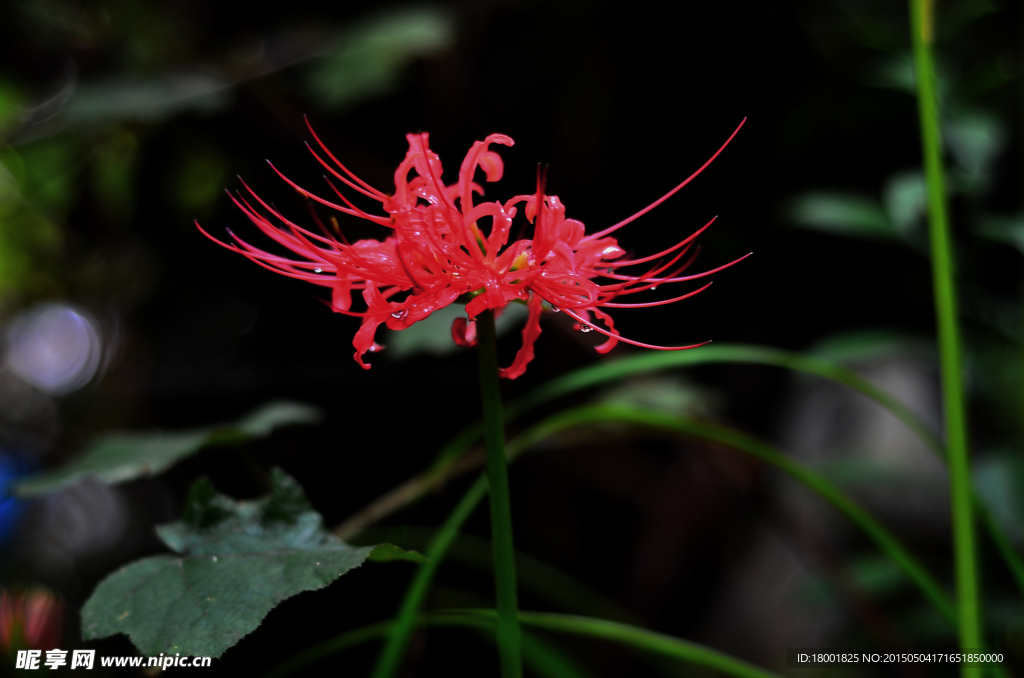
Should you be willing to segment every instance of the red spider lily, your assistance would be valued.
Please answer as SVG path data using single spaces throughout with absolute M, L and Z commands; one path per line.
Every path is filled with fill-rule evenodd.
M 680 275 L 692 262 L 696 253 L 685 259 L 695 239 L 710 223 L 666 251 L 646 257 L 622 260 L 625 252 L 610 234 L 654 208 L 695 178 L 721 153 L 743 125 L 745 118 L 721 148 L 697 171 L 663 197 L 628 218 L 597 233 L 586 236 L 582 222 L 565 218 L 565 208 L 557 196 L 547 195 L 540 174 L 536 194 L 516 196 L 504 203 L 497 201 L 474 204 L 474 195 L 484 191 L 474 180 L 478 168 L 490 183 L 501 179 L 504 163 L 490 145 L 513 146 L 511 138 L 497 133 L 475 143 L 463 161 L 456 184 L 444 185 L 440 158 L 428 148 L 428 134 L 408 134 L 409 151 L 395 173 L 395 193 L 389 196 L 369 185 L 346 168 L 309 128 L 324 157 L 307 144 L 308 149 L 332 177 L 352 190 L 380 203 L 386 215 L 373 215 L 357 207 L 325 176 L 340 203 L 314 195 L 273 170 L 304 197 L 340 212 L 370 221 L 392 230 L 384 240 L 347 241 L 334 221 L 333 232 L 312 211 L 319 233 L 293 223 L 242 183 L 251 198 L 239 194 L 230 198 L 262 232 L 298 256 L 294 259 L 258 249 L 233 235 L 235 243 L 223 243 L 200 229 L 207 237 L 273 271 L 332 289 L 334 311 L 363 319 L 354 339 L 355 359 L 364 369 L 363 355 L 381 348 L 373 339 L 381 323 L 393 330 L 405 329 L 439 309 L 464 298 L 468 319 L 458 318 L 452 328 L 454 342 L 466 346 L 475 344 L 474 318 L 487 309 L 499 311 L 512 301 L 526 302 L 529 311 L 522 346 L 512 364 L 500 376 L 516 379 L 533 357 L 533 345 L 541 331 L 539 321 L 544 302 L 574 318 L 582 331 L 596 330 L 609 338 L 595 350 L 604 354 L 620 342 L 662 350 L 680 350 L 699 346 L 658 347 L 624 338 L 616 330 L 605 308 L 639 308 L 673 303 L 699 293 L 708 286 L 670 299 L 638 304 L 617 303 L 616 299 L 667 284 L 699 279 L 739 262 L 742 258 L 712 270 L 688 276 Z M 533 238 L 509 242 L 510 230 L 520 204 L 533 228 Z M 367 310 L 355 313 L 352 308 L 352 290 L 360 291 Z M 630 275 L 622 270 L 663 259 L 641 275 Z M 480 227 L 481 221 L 489 221 L 490 229 Z

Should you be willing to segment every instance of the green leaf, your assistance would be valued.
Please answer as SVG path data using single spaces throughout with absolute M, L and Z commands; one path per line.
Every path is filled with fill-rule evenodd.
M 281 602 L 301 592 L 321 589 L 364 562 L 378 546 L 352 547 L 325 530 L 319 513 L 313 510 L 297 482 L 278 468 L 273 470 L 271 493 L 256 501 L 235 501 L 216 492 L 210 482 L 204 478 L 192 486 L 182 521 L 159 527 L 156 533 L 177 555 L 158 555 L 134 562 L 102 580 L 82 610 L 82 628 L 85 639 L 103 638 L 119 633 L 126 634 L 144 656 L 166 653 L 217 657 L 257 627 L 269 611 Z M 401 549 L 385 544 L 383 550 L 391 559 L 403 557 Z
M 597 401 L 603 404 L 616 405 L 630 405 L 674 415 L 708 417 L 720 406 L 721 398 L 709 389 L 687 381 L 676 375 L 655 375 L 638 377 L 621 381 L 598 396 Z
M 927 205 L 927 193 L 923 176 L 919 169 L 894 174 L 887 178 L 883 191 L 883 200 L 886 212 L 896 231 L 901 235 L 906 235 L 924 221 Z
M 189 110 L 208 114 L 218 111 L 230 103 L 230 81 L 206 74 L 168 74 L 157 78 L 115 77 L 104 80 L 82 83 L 77 86 L 66 112 L 67 120 L 73 124 L 97 124 L 118 121 L 158 121 Z
M 369 557 L 369 560 L 380 562 L 392 562 L 398 560 L 420 563 L 426 562 L 427 558 L 420 553 L 413 551 L 403 549 L 393 544 L 385 543 L 375 546 Z
M 982 237 L 1004 243 L 1015 247 L 1024 255 L 1024 214 L 1009 216 L 986 215 L 981 218 L 976 234 Z
M 896 235 L 882 206 L 877 199 L 863 195 L 832 193 L 809 193 L 797 197 L 790 202 L 787 209 L 788 215 L 794 224 L 803 228 L 854 237 L 890 239 Z
M 366 99 L 388 93 L 396 86 L 402 67 L 416 59 L 441 51 L 451 45 L 455 34 L 453 18 L 449 12 L 429 7 L 416 7 L 390 11 L 366 20 L 351 28 L 336 50 L 309 70 L 308 87 L 312 95 L 326 107 L 340 109 Z
M 828 336 L 811 347 L 807 353 L 815 357 L 838 364 L 846 365 L 859 362 L 907 356 L 916 356 L 930 359 L 934 357 L 935 349 L 933 344 L 926 340 L 889 328 L 874 328 L 845 332 Z
M 972 473 L 977 491 L 1012 541 L 1019 545 L 1024 539 L 1024 498 L 1024 462 L 1017 451 L 1002 451 L 982 458 L 974 464 Z
M 91 475 L 108 484 L 120 483 L 143 477 L 156 475 L 207 446 L 269 436 L 274 429 L 290 425 L 316 423 L 320 418 L 319 410 L 299 402 L 270 402 L 236 422 L 176 432 L 149 431 L 135 432 L 110 432 L 100 436 L 87 445 L 83 453 L 59 469 L 21 482 L 14 486 L 15 494 L 25 497 L 49 493 L 76 482 L 86 475 Z
M 967 193 L 978 192 L 984 193 L 988 189 L 994 178 L 995 163 L 1007 147 L 1008 132 L 1004 123 L 998 117 L 980 110 L 970 110 L 948 115 L 944 129 L 947 146 L 962 172 L 962 189 Z

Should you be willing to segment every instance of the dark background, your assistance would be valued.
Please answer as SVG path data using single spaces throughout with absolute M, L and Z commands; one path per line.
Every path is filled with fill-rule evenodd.
M 327 423 L 286 430 L 243 447 L 205 451 L 164 475 L 117 489 L 125 526 L 103 547 L 46 556 L 44 510 L 28 503 L 12 529 L 0 575 L 7 586 L 45 584 L 65 598 L 68 647 L 78 638 L 76 611 L 101 577 L 125 561 L 160 550 L 151 525 L 176 519 L 189 483 L 204 473 L 227 495 L 253 498 L 262 488 L 245 463 L 282 467 L 303 484 L 330 526 L 429 464 L 439 447 L 479 414 L 473 354 L 400 358 L 383 351 L 365 372 L 351 359 L 357 320 L 330 313 L 313 287 L 272 274 L 202 238 L 192 219 L 220 237 L 228 227 L 249 241 L 263 243 L 221 190 L 241 188 L 236 174 L 298 221 L 307 207 L 264 163 L 267 158 L 297 183 L 326 195 L 301 116 L 308 117 L 336 156 L 370 183 L 387 192 L 410 132 L 427 131 L 451 178 L 472 142 L 496 131 L 513 137 L 501 183 L 486 186 L 491 200 L 530 192 L 538 163 L 549 164 L 549 188 L 592 233 L 645 207 L 702 165 L 745 117 L 745 127 L 715 163 L 675 197 L 617 234 L 623 247 L 642 255 L 671 246 L 716 215 L 696 266 L 711 269 L 753 250 L 754 256 L 718 275 L 709 291 L 679 304 L 613 314 L 624 336 L 650 343 L 739 342 L 830 353 L 888 385 L 938 424 L 930 270 L 916 172 L 920 155 L 905 6 L 864 0 L 762 3 L 451 2 L 415 6 L 429 40 L 386 40 L 389 18 L 407 16 L 410 5 L 295 1 L 269 4 L 26 1 L 0 3 L 0 157 L 18 186 L 0 213 L 0 324 L 9 325 L 40 302 L 62 302 L 92 314 L 106 339 L 108 365 L 87 385 L 69 394 L 35 393 L 37 408 L 1 407 L 6 452 L 24 471 L 59 464 L 100 430 L 181 427 L 232 420 L 268 400 L 290 398 L 322 407 Z M 918 593 L 886 571 L 872 579 L 872 548 L 812 499 L 740 455 L 677 439 L 566 438 L 516 465 L 511 476 L 518 548 L 593 587 L 657 630 L 714 645 L 780 670 L 786 647 L 857 644 L 875 647 L 943 647 L 953 636 L 930 625 Z M 1022 18 L 1018 3 L 938 0 L 938 50 L 947 132 L 956 247 L 971 371 L 973 447 L 997 484 L 1019 470 L 1021 329 L 1021 182 Z M 857 437 L 885 418 L 859 401 L 769 368 L 718 364 L 633 385 L 638 392 L 667 392 L 686 412 L 739 427 L 825 464 L 833 451 L 854 465 L 876 443 Z M 392 616 L 412 568 L 400 563 L 364 567 L 319 593 L 305 593 L 273 610 L 262 627 L 215 663 L 217 675 L 251 675 L 332 634 Z M 945 499 L 933 493 L 910 509 L 898 500 L 921 489 L 910 466 L 866 465 L 850 486 L 945 577 L 949 571 Z M 640 351 L 623 345 L 605 357 L 590 349 L 601 340 L 548 313 L 534 363 L 504 391 L 511 397 L 571 369 Z M 418 635 L 409 669 L 417 675 L 488 675 L 494 665 L 491 645 L 467 632 L 451 630 Z M 1014 651 L 1024 620 L 1001 565 L 984 552 L 994 645 Z M 442 568 L 432 608 L 491 604 L 487 572 L 457 563 Z M 643 675 L 657 670 L 616 649 L 564 642 L 595 675 Z M 386 526 L 437 526 L 467 484 L 462 480 L 384 521 Z M 371 645 L 332 658 L 309 671 L 366 672 L 375 654 Z M 994 499 L 1011 526 L 1022 515 L 1016 481 Z M 341 217 L 348 237 L 382 237 L 381 229 Z M 102 654 L 132 654 L 127 640 L 88 643 Z M 500 340 L 501 362 L 508 365 L 520 343 L 516 331 Z M 486 538 L 487 512 L 480 510 L 467 531 Z M 554 609 L 542 597 L 525 592 L 524 609 Z M 386 538 L 417 549 L 415 533 L 390 532 Z M 832 402 L 828 421 L 812 405 Z

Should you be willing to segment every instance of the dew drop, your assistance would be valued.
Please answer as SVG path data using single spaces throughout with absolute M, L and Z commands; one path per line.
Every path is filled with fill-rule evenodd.
M 552 312 L 557 313 L 561 311 L 561 309 L 555 306 L 552 306 L 551 308 Z
M 315 273 L 322 273 L 323 271 L 324 270 L 320 267 L 316 267 L 314 270 Z
M 580 328 L 580 331 L 584 333 L 588 333 L 594 330 L 591 326 L 583 324 Z
M 390 315 L 394 318 L 399 319 L 405 318 L 408 314 L 408 309 L 403 309 Z
M 654 285 L 649 288 L 652 290 L 652 291 L 657 289 L 657 285 Z

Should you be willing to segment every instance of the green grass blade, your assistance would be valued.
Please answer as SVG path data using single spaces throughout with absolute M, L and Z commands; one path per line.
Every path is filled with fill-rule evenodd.
M 727 654 L 699 644 L 641 628 L 616 622 L 586 617 L 548 613 L 520 612 L 520 622 L 525 625 L 552 631 L 606 640 L 622 644 L 638 650 L 663 655 L 695 665 L 707 667 L 737 678 L 781 678 L 777 674 Z M 445 612 L 439 612 L 428 615 L 431 620 L 459 623 L 461 617 L 495 619 L 494 610 L 456 610 Z
M 518 578 L 520 589 L 531 594 L 557 610 L 618 621 L 634 625 L 640 621 L 611 599 L 577 579 L 539 559 L 517 551 L 515 555 Z M 360 534 L 361 540 L 354 545 L 377 543 L 396 543 L 407 549 L 426 552 L 439 530 L 431 528 L 402 528 L 371 528 Z M 480 571 L 489 573 L 492 567 L 491 548 L 488 540 L 461 532 L 451 544 L 444 557 L 447 561 L 468 566 Z
M 553 415 L 530 428 L 511 442 L 508 447 L 509 461 L 539 442 L 559 432 L 576 426 L 613 421 L 668 430 L 714 441 L 748 453 L 779 468 L 823 496 L 864 530 L 907 574 L 946 619 L 954 624 L 954 612 L 949 598 L 934 579 L 893 536 L 837 488 L 820 476 L 787 458 L 770 446 L 740 433 L 663 414 L 621 406 L 593 405 L 572 409 Z M 487 491 L 482 477 L 477 480 L 442 526 L 426 552 L 428 562 L 420 565 L 402 603 L 395 627 L 383 652 L 378 666 L 397 667 L 416 622 L 416 618 L 435 572 L 462 525 Z
M 535 442 L 559 430 L 575 426 L 615 422 L 665 430 L 717 443 L 745 453 L 777 468 L 827 500 L 872 539 L 880 549 L 890 557 L 918 587 L 925 596 L 947 620 L 955 624 L 955 612 L 949 597 L 938 583 L 895 537 L 847 495 L 825 478 L 786 456 L 770 445 L 732 429 L 656 412 L 626 406 L 606 405 L 594 405 L 581 407 L 554 415 L 540 424 L 535 432 L 531 430 L 526 440 Z

